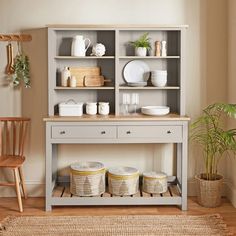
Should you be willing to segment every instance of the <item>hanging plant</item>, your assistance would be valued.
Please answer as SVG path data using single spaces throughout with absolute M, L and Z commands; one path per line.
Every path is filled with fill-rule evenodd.
M 12 75 L 12 81 L 14 86 L 18 86 L 22 80 L 22 83 L 23 81 L 25 87 L 28 88 L 29 88 L 31 83 L 30 82 L 30 76 L 29 71 L 30 73 L 29 64 L 29 60 L 28 56 L 24 55 L 23 53 L 19 53 L 15 58 L 14 60 L 13 69 L 14 73 Z

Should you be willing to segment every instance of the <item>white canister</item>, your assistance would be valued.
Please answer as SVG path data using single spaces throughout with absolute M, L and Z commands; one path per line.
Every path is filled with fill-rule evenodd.
M 75 76 L 71 76 L 69 80 L 69 83 L 70 87 L 76 87 L 77 83 L 76 78 Z
M 97 113 L 97 103 L 91 102 L 87 103 L 86 104 L 86 114 L 91 115 L 96 115 Z
M 110 111 L 109 107 L 109 103 L 107 102 L 99 102 L 98 111 L 99 114 L 102 115 L 108 115 L 109 113 L 109 109 Z
M 63 102 L 59 104 L 59 116 L 82 116 L 83 114 L 83 103 L 81 102 L 76 102 L 72 99 L 68 100 L 67 102 Z
M 71 77 L 71 73 L 69 67 L 64 67 L 64 68 L 61 72 L 61 86 L 66 87 L 68 86 L 68 82 L 70 77 Z

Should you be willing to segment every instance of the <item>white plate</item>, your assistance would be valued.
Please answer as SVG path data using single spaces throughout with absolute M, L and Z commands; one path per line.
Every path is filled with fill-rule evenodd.
M 135 82 L 133 83 L 127 83 L 128 86 L 135 87 L 142 87 L 147 86 L 147 82 Z
M 150 73 L 150 69 L 148 65 L 143 61 L 139 60 L 133 60 L 126 64 L 126 65 L 123 72 L 124 78 L 127 83 L 145 82 L 149 79 Z
M 165 115 L 169 114 L 170 110 L 171 109 L 167 106 L 145 106 L 147 107 L 142 107 L 141 110 L 142 113 L 146 115 L 150 115 L 157 116 Z

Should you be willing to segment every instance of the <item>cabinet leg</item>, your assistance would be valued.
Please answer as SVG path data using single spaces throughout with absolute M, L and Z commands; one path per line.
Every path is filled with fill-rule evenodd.
M 46 198 L 45 204 L 46 211 L 51 211 L 52 209 L 51 205 L 52 189 L 52 167 L 53 149 L 53 144 L 49 141 L 51 141 L 50 132 L 50 125 L 48 122 L 46 125 L 46 189 L 45 189 L 46 194 L 45 198 Z
M 188 125 L 186 122 L 183 127 L 183 136 L 182 151 L 182 155 L 181 172 L 181 179 L 182 185 L 181 183 L 182 193 L 182 210 L 187 210 L 187 173 L 188 165 L 187 161 L 188 151 L 188 144 L 187 146 L 188 140 Z
M 47 203 L 47 202 L 46 200 L 45 210 L 48 212 L 52 211 L 52 207 L 51 204 Z

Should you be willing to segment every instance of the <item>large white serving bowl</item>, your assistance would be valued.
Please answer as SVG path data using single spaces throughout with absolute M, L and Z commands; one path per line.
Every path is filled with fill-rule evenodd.
M 146 106 L 141 108 L 141 112 L 146 115 L 160 116 L 169 114 L 170 112 L 170 107 L 166 106 Z

